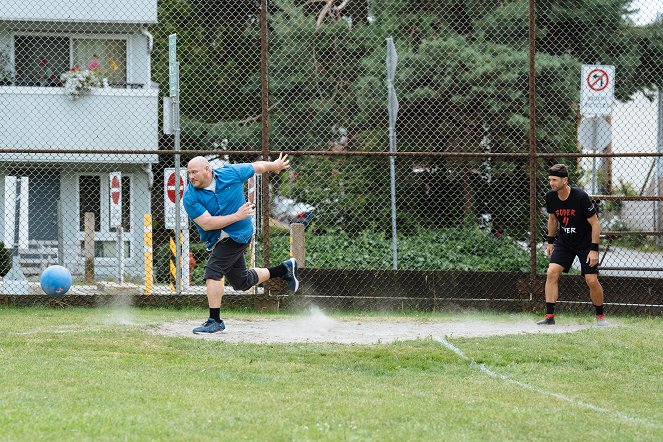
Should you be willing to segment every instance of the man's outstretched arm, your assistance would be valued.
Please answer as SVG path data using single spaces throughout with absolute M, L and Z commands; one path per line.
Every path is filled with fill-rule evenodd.
M 290 162 L 287 158 L 287 154 L 280 153 L 279 158 L 275 160 L 270 162 L 266 161 L 257 161 L 252 163 L 255 173 L 260 174 L 267 172 L 274 172 L 278 173 L 283 170 L 289 168 Z

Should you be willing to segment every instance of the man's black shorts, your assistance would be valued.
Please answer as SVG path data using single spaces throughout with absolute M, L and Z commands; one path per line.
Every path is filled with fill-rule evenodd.
M 258 282 L 258 276 L 255 270 L 247 269 L 244 253 L 248 245 L 235 242 L 230 238 L 225 238 L 216 244 L 205 267 L 204 277 L 206 279 L 220 280 L 224 275 L 232 287 L 238 290 L 247 290 Z
M 558 264 L 564 268 L 564 272 L 568 273 L 576 256 L 578 257 L 581 267 L 581 275 L 592 274 L 598 274 L 598 265 L 590 267 L 587 261 L 587 257 L 590 251 L 589 245 L 585 248 L 575 249 L 563 244 L 555 243 L 554 249 L 550 259 L 550 263 Z

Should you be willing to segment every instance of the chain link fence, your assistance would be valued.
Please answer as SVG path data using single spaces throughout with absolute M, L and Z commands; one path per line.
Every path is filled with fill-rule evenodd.
M 291 256 L 291 225 L 303 224 L 303 263 L 301 292 L 288 296 L 276 279 L 244 293 L 227 286 L 224 305 L 285 306 L 319 305 L 338 308 L 455 308 L 536 309 L 541 307 L 547 260 L 545 256 L 547 167 L 562 161 L 572 170 L 571 184 L 585 190 L 601 205 L 601 279 L 612 310 L 660 312 L 663 301 L 662 187 L 663 183 L 663 6 L 655 0 L 499 1 L 316 0 L 230 1 L 154 0 L 56 3 L 50 0 L 0 1 L 0 216 L 2 300 L 18 304 L 44 303 L 38 277 L 46 267 L 60 263 L 72 272 L 74 283 L 67 296 L 50 300 L 51 304 L 99 303 L 116 295 L 132 295 L 135 304 L 206 304 L 203 271 L 208 255 L 193 224 L 182 211 L 180 225 L 173 225 L 177 184 L 175 168 L 202 154 L 214 167 L 276 157 L 281 151 L 293 158 L 290 170 L 246 185 L 247 196 L 258 203 L 256 242 L 247 250 L 247 262 L 267 267 Z M 585 310 L 591 304 L 577 264 L 561 282 L 560 305 Z M 169 35 L 177 34 L 179 134 L 176 142 L 169 103 Z M 604 91 L 610 92 L 598 110 L 580 99 Z

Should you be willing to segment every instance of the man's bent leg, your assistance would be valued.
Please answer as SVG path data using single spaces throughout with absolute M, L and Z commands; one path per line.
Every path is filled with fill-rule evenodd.
M 271 277 L 269 269 L 265 268 L 253 268 L 253 270 L 257 273 L 258 277 L 258 280 L 256 284 L 260 284 L 272 278 Z
M 545 295 L 546 303 L 556 303 L 558 298 L 558 283 L 560 275 L 563 271 L 563 268 L 560 264 L 550 263 L 547 271 L 547 275 L 545 287 Z
M 590 296 L 592 303 L 596 306 L 602 306 L 604 301 L 604 294 L 603 289 L 598 279 L 598 275 L 594 274 L 586 274 L 585 279 L 590 291 Z
M 293 292 L 297 291 L 299 287 L 299 282 L 297 274 L 297 264 L 296 259 L 292 258 L 285 261 L 278 266 L 270 268 L 253 268 L 258 277 L 257 285 L 275 277 L 283 278 L 288 284 L 289 290 Z
M 598 279 L 598 274 L 585 274 L 585 279 L 590 291 L 590 297 L 593 304 L 595 308 L 597 324 L 603 326 L 608 325 L 605 319 L 604 312 L 604 294 L 603 289 Z
M 223 294 L 224 294 L 224 279 L 222 278 L 221 280 L 207 279 L 206 282 L 206 289 L 208 301 L 209 308 L 220 308 Z
M 555 305 L 558 298 L 558 283 L 560 275 L 564 269 L 561 265 L 554 263 L 550 263 L 548 269 L 545 287 L 546 309 L 546 316 L 541 320 L 536 323 L 540 325 L 554 325 L 555 323 L 554 315 L 555 311 Z

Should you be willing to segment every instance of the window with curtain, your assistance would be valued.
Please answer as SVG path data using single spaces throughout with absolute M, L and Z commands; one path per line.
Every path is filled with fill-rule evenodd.
M 69 69 L 69 48 L 70 42 L 68 37 L 48 36 L 25 36 L 21 35 L 14 38 L 15 69 L 16 81 L 17 86 L 60 86 L 59 75 Z
M 87 68 L 97 70 L 102 78 L 107 78 L 111 86 L 125 87 L 127 79 L 126 65 L 127 51 L 126 40 L 114 39 L 85 39 L 73 38 L 73 65 L 79 64 L 83 69 Z

